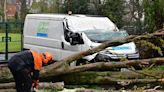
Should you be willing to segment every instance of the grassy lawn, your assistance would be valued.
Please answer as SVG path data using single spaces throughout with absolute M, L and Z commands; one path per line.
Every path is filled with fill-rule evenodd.
M 21 34 L 17 33 L 9 33 L 8 36 L 11 37 L 11 41 L 8 42 L 8 51 L 11 52 L 16 51 L 20 51 L 21 49 Z M 5 52 L 5 46 L 6 48 L 5 43 L 6 45 L 5 41 L 2 41 L 2 37 L 5 37 L 5 33 L 0 33 L 0 52 Z

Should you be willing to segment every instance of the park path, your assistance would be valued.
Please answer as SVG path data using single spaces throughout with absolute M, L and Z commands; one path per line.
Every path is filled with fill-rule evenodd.
M 5 54 L 0 54 L 0 62 L 1 62 L 5 60 Z M 14 55 L 17 53 L 9 53 L 8 55 L 8 59 L 9 59 Z

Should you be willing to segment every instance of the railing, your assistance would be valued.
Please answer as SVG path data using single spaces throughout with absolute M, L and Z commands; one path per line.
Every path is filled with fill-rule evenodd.
M 0 22 L 0 60 L 1 60 L 5 53 L 5 57 L 4 60 L 8 60 L 9 59 L 8 55 L 9 57 L 9 53 L 13 52 L 17 52 L 22 50 L 23 48 L 23 24 L 22 22 Z

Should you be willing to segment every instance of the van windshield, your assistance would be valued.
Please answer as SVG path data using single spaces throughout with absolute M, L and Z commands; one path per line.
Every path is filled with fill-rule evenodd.
M 88 30 L 84 31 L 81 32 L 84 32 L 91 41 L 98 42 L 110 41 L 119 40 L 123 39 L 129 36 L 127 32 L 125 31 L 112 31 L 108 32 L 110 31 L 96 30 Z

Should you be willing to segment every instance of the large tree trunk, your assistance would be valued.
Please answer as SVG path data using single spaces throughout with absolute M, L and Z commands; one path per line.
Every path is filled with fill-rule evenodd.
M 164 79 L 162 79 L 163 74 L 164 76 L 164 71 L 160 70 L 153 72 L 155 71 L 149 70 L 145 70 L 147 71 L 137 71 L 137 73 L 132 71 L 116 72 L 107 72 L 109 71 L 103 72 L 99 71 L 99 72 L 92 71 L 88 72 L 72 73 L 49 78 L 50 77 L 43 78 L 41 77 L 40 81 L 52 81 L 50 82 L 44 83 L 41 82 L 39 85 L 40 85 L 40 88 L 52 88 L 60 90 L 61 89 L 65 86 L 64 85 L 63 82 L 65 83 L 67 85 L 112 85 L 120 88 L 123 87 L 130 87 L 128 88 L 135 86 L 133 85 L 139 86 L 149 84 L 153 84 L 150 86 L 160 85 L 164 85 Z M 12 88 L 16 88 L 15 87 L 14 83 L 1 83 L 0 85 L 0 89 Z M 57 82 L 58 81 L 64 81 L 62 82 L 60 83 L 50 83 L 53 82 Z M 151 76 L 148 76 L 149 75 Z
M 63 65 L 64 67 L 57 68 L 53 70 L 50 71 L 52 72 L 41 72 L 42 76 L 42 77 L 55 76 L 65 74 L 77 72 L 79 72 L 91 70 L 106 70 L 114 68 L 130 67 L 132 66 L 139 65 L 147 65 L 156 64 L 160 64 L 164 63 L 164 58 L 153 58 L 151 59 L 136 60 L 132 60 L 121 62 L 100 62 L 88 64 L 79 66 L 70 67 L 67 65 L 68 66 L 64 65 Z M 41 70 L 44 71 L 46 70 Z
M 93 70 L 106 70 L 114 68 L 129 67 L 135 65 L 147 65 L 156 64 L 160 64 L 164 63 L 164 58 L 155 58 L 151 59 L 137 60 L 126 61 L 124 62 L 101 62 L 90 64 L 83 65 L 79 66 L 69 67 L 70 66 L 66 67 L 60 67 L 56 69 L 55 69 L 49 73 L 46 73 L 46 74 L 43 72 L 41 72 L 41 76 L 40 77 L 41 79 L 45 79 L 47 80 L 53 78 L 55 76 L 60 76 L 60 75 L 73 73 L 86 71 Z M 10 73 L 8 69 L 4 68 L 2 70 L 1 68 L 0 76 L 0 80 L 1 84 L 3 82 L 9 82 L 13 81 L 12 75 Z
M 70 56 L 61 60 L 60 60 L 55 63 L 48 66 L 43 69 L 42 69 L 41 73 L 45 75 L 54 74 L 55 72 L 57 76 L 56 70 L 57 71 L 65 71 L 66 68 L 66 71 L 68 66 L 69 68 L 69 65 L 68 64 L 74 61 L 86 56 L 91 55 L 100 51 L 110 46 L 115 46 L 130 42 L 137 42 L 138 40 L 153 39 L 156 37 L 162 36 L 164 35 L 161 31 L 161 33 L 155 33 L 146 35 L 136 36 L 131 36 L 125 39 L 117 41 L 111 42 L 105 42 L 98 46 L 94 48 L 84 51 L 81 52 Z

